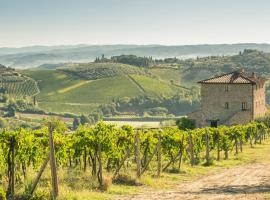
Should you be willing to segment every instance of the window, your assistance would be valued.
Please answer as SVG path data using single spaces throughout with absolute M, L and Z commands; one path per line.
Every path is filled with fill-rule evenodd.
M 242 102 L 242 110 L 247 110 L 247 102 Z
M 229 103 L 227 102 L 225 102 L 225 109 L 229 109 Z
M 228 85 L 225 85 L 225 91 L 228 92 L 229 90 L 229 89 Z
M 218 123 L 217 125 L 218 122 L 215 120 L 216 121 L 211 121 L 210 124 L 211 127 L 217 127 Z

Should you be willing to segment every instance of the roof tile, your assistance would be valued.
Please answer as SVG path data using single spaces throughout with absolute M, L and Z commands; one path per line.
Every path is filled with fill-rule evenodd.
M 252 75 L 247 73 L 242 70 L 240 71 L 236 71 L 226 74 L 219 76 L 218 76 L 197 82 L 200 83 L 221 83 L 240 84 L 238 83 L 245 84 L 255 84 L 265 82 L 265 79 L 261 77 L 253 75 L 255 74 L 253 73 Z

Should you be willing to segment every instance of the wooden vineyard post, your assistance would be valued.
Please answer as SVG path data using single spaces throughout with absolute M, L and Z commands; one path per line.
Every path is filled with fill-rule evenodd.
M 210 155 L 209 141 L 208 133 L 207 130 L 205 134 L 206 146 L 206 165 L 209 165 L 210 163 L 210 157 L 209 153 Z
M 252 148 L 253 148 L 252 139 L 252 131 L 250 129 L 248 130 L 249 134 L 250 146 Z
M 11 179 L 12 183 L 11 181 L 11 188 L 12 200 L 14 200 L 15 190 L 15 139 L 13 136 L 12 141 L 12 161 L 11 174 L 12 174 Z
M 238 140 L 236 135 L 235 138 L 235 154 L 238 155 Z
M 157 177 L 159 177 L 161 173 L 161 166 L 162 168 L 161 163 L 161 131 L 162 133 L 161 129 L 158 134 L 158 138 L 157 151 Z
M 139 130 L 136 131 L 135 140 L 135 158 L 137 167 L 136 174 L 137 178 L 139 178 L 141 174 L 141 167 L 140 152 L 140 137 Z
M 46 159 L 40 169 L 36 178 L 33 183 L 30 193 L 32 196 L 34 192 L 40 179 L 42 174 L 44 171 L 46 167 L 48 162 L 49 162 L 50 158 L 50 153 L 49 153 Z
M 218 133 L 217 138 L 217 161 L 220 161 L 220 137 Z
M 55 151 L 53 139 L 53 127 L 51 122 L 50 121 L 48 127 L 49 131 L 49 135 L 50 151 L 50 160 L 51 170 L 52 188 L 52 195 L 54 199 L 58 196 L 58 188 L 57 171 L 56 160 L 55 155 Z
M 102 144 L 98 143 L 98 158 L 99 166 L 98 175 L 99 185 L 100 183 L 100 187 L 101 189 L 103 185 L 103 181 L 102 166 L 102 156 L 101 149 L 101 145 Z
M 180 148 L 179 161 L 178 167 L 179 171 L 180 171 L 182 159 L 183 156 L 184 144 L 185 135 L 183 133 L 182 138 L 180 146 L 181 144 Z
M 244 151 L 243 150 L 243 141 L 241 137 L 240 142 L 240 152 Z
M 83 170 L 84 168 L 84 172 L 86 172 L 87 164 L 87 150 L 85 146 L 84 149 L 84 153 L 83 158 L 84 166 Z
M 190 130 L 188 131 L 189 139 L 189 146 L 191 157 L 191 166 L 194 166 L 195 162 L 194 161 L 194 149 L 193 145 L 192 136 Z
M 113 179 L 114 181 L 117 176 L 121 168 L 124 164 L 126 160 L 127 160 L 130 155 L 131 150 L 133 150 L 135 145 L 134 146 L 134 142 L 131 148 L 132 149 L 127 148 L 127 152 L 121 161 L 119 165 L 115 171 L 113 175 L 112 181 Z
M 8 199 L 14 200 L 15 188 L 15 159 L 15 139 L 13 136 L 10 141 L 10 151 L 9 156 L 11 152 L 11 161 L 10 159 L 10 155 L 8 158 L 8 188 L 7 195 Z

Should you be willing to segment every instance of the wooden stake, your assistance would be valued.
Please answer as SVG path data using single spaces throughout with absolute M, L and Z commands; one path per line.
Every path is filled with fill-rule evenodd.
M 141 171 L 140 177 L 144 172 L 145 172 L 151 161 L 153 159 L 154 155 L 156 155 L 158 147 L 157 144 L 156 146 L 153 153 L 148 160 L 144 167 Z
M 36 178 L 33 183 L 30 193 L 32 196 L 34 192 L 41 177 L 41 176 L 45 169 L 50 159 L 50 153 L 48 153 L 47 157 L 44 162 L 40 169 Z
M 119 165 L 117 169 L 115 171 L 113 175 L 112 181 L 113 180 L 115 180 L 117 176 L 118 175 L 120 170 L 124 164 L 127 159 L 128 157 L 129 159 L 130 153 L 133 149 L 134 147 L 134 143 L 131 148 L 131 149 L 128 148 L 126 153 L 122 160 L 121 160 Z
M 180 148 L 179 163 L 178 167 L 179 171 L 180 171 L 183 154 L 184 146 L 184 141 L 185 137 L 184 139 L 185 135 L 183 133 L 181 142 L 180 146 L 181 144 Z
M 190 130 L 188 131 L 189 139 L 189 146 L 191 158 L 191 166 L 194 166 L 195 162 L 194 157 L 194 149 L 193 145 L 192 136 Z
M 220 161 L 220 143 L 219 136 L 218 134 L 218 138 L 217 141 L 218 139 L 217 144 L 217 161 Z
M 209 140 L 208 133 L 207 130 L 205 134 L 206 146 L 206 164 L 209 165 L 210 163 L 210 155 Z
M 157 177 L 159 177 L 161 173 L 161 166 L 162 168 L 161 163 L 161 131 L 159 131 L 158 136 L 157 152 Z
M 137 168 L 136 173 L 137 178 L 139 178 L 141 174 L 141 167 L 140 152 L 140 138 L 139 131 L 136 131 L 135 140 L 135 156 Z
M 10 141 L 10 145 L 8 155 L 8 182 L 7 195 L 7 199 L 14 200 L 15 183 L 14 174 L 15 170 L 14 166 L 15 148 L 15 139 L 13 136 Z
M 103 185 L 103 181 L 102 166 L 102 159 L 101 146 L 99 142 L 98 144 L 98 159 L 99 165 L 98 178 L 100 186 L 101 188 Z
M 50 149 L 50 159 L 51 171 L 52 187 L 52 194 L 53 198 L 56 198 L 58 195 L 58 188 L 57 171 L 56 160 L 55 155 L 55 151 L 53 139 L 53 127 L 51 122 L 50 121 L 48 127 L 49 131 L 49 135 Z

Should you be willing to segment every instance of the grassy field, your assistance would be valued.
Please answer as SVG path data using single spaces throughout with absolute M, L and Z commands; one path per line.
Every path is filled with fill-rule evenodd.
M 162 95 L 166 96 L 175 94 L 182 89 L 179 89 L 179 88 L 169 84 L 164 81 L 158 79 L 154 79 L 149 77 L 138 75 L 131 75 L 133 79 L 135 79 L 137 83 L 139 83 L 144 89 L 147 93 L 157 95 Z
M 103 200 L 114 199 L 121 196 L 132 195 L 138 193 L 150 191 L 168 191 L 173 189 L 178 185 L 186 181 L 191 181 L 206 176 L 207 174 L 220 173 L 226 169 L 233 168 L 237 166 L 243 166 L 256 163 L 270 164 L 270 139 L 266 139 L 261 145 L 257 144 L 253 149 L 246 145 L 244 147 L 244 152 L 239 154 L 237 157 L 232 151 L 229 156 L 229 160 L 214 161 L 213 165 L 206 167 L 201 164 L 194 167 L 191 167 L 188 163 L 184 163 L 180 173 L 162 173 L 161 178 L 154 178 L 156 166 L 153 161 L 149 168 L 153 170 L 150 170 L 137 181 L 141 184 L 136 186 L 119 184 L 112 184 L 106 192 L 100 192 L 97 190 L 93 189 L 98 182 L 90 176 L 91 172 L 87 170 L 86 172 L 76 172 L 72 170 L 60 169 L 59 174 L 59 181 L 60 191 L 59 200 L 86 200 L 90 199 L 99 200 Z M 38 188 L 38 193 L 49 193 L 50 171 L 47 169 Z M 125 171 L 122 173 L 128 173 L 132 176 L 135 176 L 135 171 Z M 109 178 L 111 174 L 105 174 L 105 177 Z M 263 196 L 269 196 L 269 193 L 264 193 Z M 214 157 L 216 152 L 211 152 Z
M 94 80 L 85 80 L 81 79 L 77 76 L 58 70 L 24 70 L 23 73 L 28 76 L 36 80 L 40 89 L 40 93 L 37 99 L 40 107 L 46 111 L 61 112 L 70 112 L 78 114 L 82 113 L 86 114 L 91 112 L 97 108 L 101 104 L 112 102 L 112 99 L 124 97 L 132 97 L 142 95 L 146 93 L 154 95 L 163 95 L 167 96 L 176 94 L 181 88 L 171 85 L 168 79 L 174 74 L 171 72 L 165 72 L 168 74 L 161 77 L 167 80 L 163 80 L 159 77 L 151 77 L 144 73 L 134 73 L 135 69 L 131 68 L 132 73 L 130 75 L 134 80 L 123 74 L 122 64 L 118 71 L 117 70 L 118 75 Z M 175 72 L 174 76 L 176 80 L 178 75 Z M 136 70 L 140 70 L 137 67 Z
M 155 76 L 161 79 L 162 80 L 166 81 L 168 84 L 172 80 L 174 83 L 179 85 L 181 82 L 181 75 L 179 70 L 177 70 L 170 68 L 153 68 L 149 70 L 150 73 Z
M 38 106 L 43 109 L 49 112 L 54 112 L 67 113 L 84 114 L 89 114 L 90 111 L 96 111 L 99 105 L 100 104 L 69 104 L 58 102 L 39 102 Z

